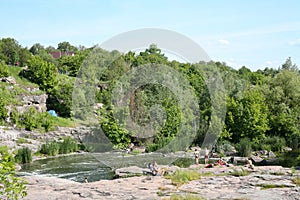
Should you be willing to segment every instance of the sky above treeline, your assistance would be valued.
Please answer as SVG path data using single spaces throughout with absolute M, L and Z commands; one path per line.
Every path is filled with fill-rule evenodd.
M 150 1 L 140 0 L 109 0 L 105 1 L 95 0 L 53 0 L 49 1 L 31 0 L 24 1 L 20 0 L 0 0 L 0 19 L 1 25 L 0 38 L 10 37 L 15 39 L 24 47 L 30 47 L 35 43 L 39 43 L 45 46 L 52 46 L 57 47 L 58 42 L 67 41 L 76 46 L 81 45 L 88 47 L 102 43 L 116 35 L 133 30 L 145 28 L 155 28 L 172 30 L 188 37 L 202 47 L 212 60 L 224 62 L 236 69 L 245 66 L 254 71 L 268 67 L 277 68 L 289 57 L 299 66 L 300 62 L 300 1 L 293 0 L 285 1 L 276 0 L 272 1 L 251 0 L 253 1 L 225 0 L 202 1 L 194 0 L 154 0 Z

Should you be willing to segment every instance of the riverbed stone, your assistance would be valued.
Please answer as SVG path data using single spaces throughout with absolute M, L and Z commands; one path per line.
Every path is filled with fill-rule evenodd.
M 53 177 L 37 176 L 29 176 L 23 177 L 29 182 L 28 187 L 28 196 L 23 199 L 28 200 L 33 200 L 38 199 L 42 196 L 45 199 L 85 199 L 89 200 L 94 199 L 109 199 L 113 200 L 122 199 L 152 200 L 167 199 L 173 194 L 181 194 L 179 195 L 191 194 L 203 197 L 210 200 L 219 199 L 247 199 L 251 200 L 262 199 L 278 200 L 284 199 L 295 200 L 300 199 L 299 192 L 299 186 L 293 183 L 291 175 L 274 175 L 265 173 L 267 169 L 278 170 L 282 170 L 282 167 L 276 166 L 265 166 L 265 168 L 258 166 L 257 171 L 253 172 L 246 176 L 237 177 L 226 174 L 219 174 L 211 173 L 211 175 L 203 176 L 200 179 L 191 181 L 180 186 L 173 185 L 171 180 L 160 176 L 145 176 L 147 175 L 111 180 L 104 180 L 87 183 L 79 183 L 63 179 Z M 196 170 L 202 173 L 206 170 L 212 170 L 213 169 L 199 167 L 200 168 L 190 168 L 190 170 Z M 132 166 L 131 170 L 135 171 L 142 170 Z M 275 188 L 262 188 L 266 185 L 271 185 Z M 218 172 L 220 168 L 212 168 Z M 296 171 L 296 176 L 299 176 L 300 172 Z

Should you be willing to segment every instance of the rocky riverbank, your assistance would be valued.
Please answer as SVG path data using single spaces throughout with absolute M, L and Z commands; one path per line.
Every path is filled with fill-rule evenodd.
M 28 196 L 23 200 L 36 200 L 45 199 L 49 200 L 60 199 L 84 199 L 88 200 L 97 199 L 125 200 L 134 199 L 156 200 L 163 199 L 168 199 L 175 194 L 183 196 L 189 194 L 202 197 L 205 199 L 259 199 L 278 200 L 286 199 L 293 200 L 300 199 L 300 186 L 295 184 L 292 180 L 300 175 L 299 171 L 293 172 L 288 168 L 284 168 L 280 166 L 255 167 L 247 176 L 234 176 L 229 173 L 235 170 L 242 170 L 239 166 L 224 167 L 206 168 L 202 165 L 188 167 L 180 170 L 196 170 L 202 174 L 200 179 L 191 181 L 180 186 L 173 185 L 171 180 L 165 177 L 146 175 L 110 180 L 104 180 L 88 183 L 82 183 L 74 182 L 69 180 L 52 177 L 38 176 L 28 176 L 24 177 L 28 182 Z

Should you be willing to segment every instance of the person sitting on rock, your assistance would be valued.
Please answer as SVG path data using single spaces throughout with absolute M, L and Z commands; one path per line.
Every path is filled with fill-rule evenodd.
M 84 183 L 88 183 L 88 180 L 86 176 L 84 179 Z
M 128 148 L 126 150 L 127 153 L 129 153 L 133 151 L 134 145 L 135 144 L 131 143 L 128 145 Z
M 157 176 L 163 176 L 165 172 L 164 169 L 159 168 L 156 161 L 153 161 L 153 163 L 149 165 L 149 168 L 152 174 L 152 175 Z
M 214 163 L 215 166 L 228 166 L 228 164 L 223 160 L 221 156 L 220 156 L 219 160 Z
M 247 160 L 247 164 L 244 166 L 247 167 L 253 170 L 254 169 L 254 165 L 252 164 L 252 160 L 248 158 Z

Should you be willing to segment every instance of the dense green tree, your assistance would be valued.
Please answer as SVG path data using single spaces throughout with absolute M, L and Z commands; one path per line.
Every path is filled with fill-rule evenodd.
M 25 76 L 30 80 L 35 83 L 39 85 L 40 89 L 41 89 L 49 93 L 52 90 L 56 87 L 57 83 L 57 70 L 56 66 L 51 63 L 48 62 L 43 60 L 40 56 L 33 56 L 28 62 L 28 71 L 26 75 Z
M 60 42 L 58 45 L 57 49 L 61 51 L 62 52 L 78 51 L 77 50 L 77 48 L 69 43 L 70 42 L 65 41 L 64 42 Z
M 21 48 L 19 51 L 19 66 L 21 67 L 26 66 L 28 65 L 28 61 L 31 57 L 31 55 L 30 51 L 26 48 Z
M 74 84 L 75 79 L 67 76 L 61 76 L 58 82 L 57 88 L 56 86 L 54 90 L 52 90 L 48 97 L 47 102 L 47 109 L 50 110 L 54 110 L 62 117 L 71 117 L 72 103 L 72 96 Z
M 298 142 L 300 142 L 300 128 L 299 124 L 300 120 L 299 118 L 300 114 L 300 104 L 299 106 L 300 98 L 300 78 L 299 73 L 293 70 L 281 70 L 273 79 L 269 79 L 267 87 L 265 91 L 270 112 L 270 128 L 269 135 L 275 135 L 285 137 L 290 145 L 298 138 Z M 298 144 L 293 145 L 298 147 Z
M 76 77 L 81 66 L 89 51 L 79 51 L 81 52 L 77 52 L 74 56 L 63 56 L 59 59 L 58 64 L 58 69 L 60 72 L 61 73 L 66 74 L 73 77 Z
M 265 98 L 263 94 L 260 89 L 255 88 L 251 88 L 246 91 L 241 99 L 228 98 L 227 107 L 228 108 L 226 120 L 226 129 L 228 133 L 231 133 L 231 138 L 233 142 L 239 142 L 240 138 L 247 137 L 253 141 L 258 141 L 264 138 L 267 130 L 269 130 L 268 115 L 268 108 L 266 104 Z
M 30 47 L 29 51 L 34 55 L 38 55 L 40 52 L 45 50 L 44 46 L 39 43 L 36 43 Z
M 19 61 L 19 52 L 21 48 L 21 47 L 15 39 L 11 38 L 2 38 L 0 41 L 0 48 L 1 52 L 0 52 L 3 56 L 2 57 L 7 64 L 13 65 L 17 62 Z
M 298 69 L 297 65 L 292 63 L 292 60 L 290 56 L 289 59 L 288 57 L 283 65 L 282 63 L 281 69 L 283 70 L 294 71 L 298 71 Z

